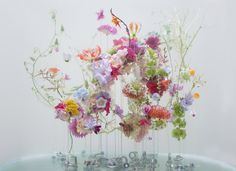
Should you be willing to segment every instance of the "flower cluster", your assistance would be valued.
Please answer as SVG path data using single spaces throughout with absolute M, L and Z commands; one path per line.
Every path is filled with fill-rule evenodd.
M 186 138 L 185 128 L 187 124 L 185 117 L 186 113 L 191 113 L 191 107 L 196 99 L 200 98 L 200 94 L 195 90 L 203 83 L 197 72 L 186 63 L 185 57 L 198 31 L 191 36 L 183 26 L 175 24 L 174 28 L 171 27 L 173 23 L 165 25 L 164 32 L 157 33 L 153 32 L 141 39 L 138 35 L 142 26 L 138 23 L 131 23 L 128 25 L 111 11 L 111 23 L 100 25 L 97 29 L 98 32 L 107 36 L 116 36 L 119 30 L 116 28 L 125 28 L 127 35 L 113 39 L 110 48 L 103 50 L 101 45 L 80 51 L 76 56 L 78 61 L 87 67 L 81 71 L 86 75 L 83 85 L 73 87 L 71 91 L 67 92 L 65 88 L 65 82 L 70 79 L 68 75 L 62 73 L 60 69 L 54 67 L 42 70 L 36 73 L 35 68 L 30 73 L 34 82 L 40 77 L 54 87 L 38 86 L 34 83 L 34 92 L 55 108 L 56 118 L 69 123 L 69 129 L 74 136 L 79 137 L 84 137 L 89 134 L 107 133 L 113 130 L 119 130 L 123 132 L 125 136 L 129 137 L 139 142 L 147 135 L 150 129 L 156 130 L 165 128 L 166 124 L 172 124 L 174 128 L 171 135 L 179 140 Z M 115 103 L 115 97 L 111 94 L 112 86 L 118 81 L 123 80 L 127 77 L 125 85 L 122 84 L 122 91 L 119 95 L 124 97 L 128 102 L 128 111 L 122 106 Z M 40 54 L 31 60 L 31 65 L 35 67 L 37 61 L 43 56 L 47 56 L 53 53 L 58 53 L 59 49 L 58 37 L 53 42 L 46 54 Z M 105 19 L 104 11 L 97 12 L 97 21 Z M 72 55 L 63 52 L 66 63 L 70 61 Z M 172 53 L 180 56 L 178 60 L 173 60 Z M 119 120 L 116 126 L 110 118 Z M 50 95 L 51 92 L 59 94 L 58 96 Z M 182 30 L 181 32 L 176 31 L 175 29 Z M 176 45 L 179 41 L 180 45 Z

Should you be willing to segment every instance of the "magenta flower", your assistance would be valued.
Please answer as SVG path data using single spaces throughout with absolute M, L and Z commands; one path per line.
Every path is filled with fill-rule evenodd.
M 154 35 L 151 36 L 147 38 L 149 39 L 146 40 L 146 44 L 151 48 L 155 50 L 157 49 L 160 44 L 160 40 L 159 37 L 158 37 Z
M 102 32 L 103 33 L 108 36 L 109 35 L 115 35 L 117 33 L 117 29 L 116 28 L 109 25 L 100 25 L 102 26 L 98 27 L 98 31 Z
M 99 20 L 104 19 L 105 15 L 104 17 L 104 10 L 101 10 L 95 14 L 97 14 L 97 20 Z

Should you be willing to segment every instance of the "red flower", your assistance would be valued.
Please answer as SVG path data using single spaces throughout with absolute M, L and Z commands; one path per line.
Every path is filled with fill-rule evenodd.
M 151 106 L 151 108 L 149 112 L 148 111 L 148 116 L 152 118 L 164 119 L 167 120 L 169 119 L 171 115 L 169 111 L 169 110 L 166 109 L 166 108 L 159 106 Z
M 150 120 L 149 120 L 145 118 L 144 118 L 140 120 L 139 123 L 141 126 L 147 126 L 151 125 Z
M 148 81 L 146 85 L 148 89 L 148 90 L 151 94 L 158 93 L 161 97 L 163 94 L 168 88 L 170 81 L 171 80 L 163 80 L 159 82 L 155 81 Z
M 111 66 L 112 71 L 111 72 L 111 76 L 116 79 L 117 79 L 117 76 L 120 75 L 120 65 L 119 67 L 115 67 Z
M 56 110 L 64 110 L 65 108 L 65 104 L 63 103 L 59 103 L 58 105 L 54 107 Z

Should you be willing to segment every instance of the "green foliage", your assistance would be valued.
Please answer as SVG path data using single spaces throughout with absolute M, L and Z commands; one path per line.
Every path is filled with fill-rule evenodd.
M 165 127 L 166 127 L 166 121 L 162 120 L 158 119 L 160 120 L 157 120 L 153 121 L 153 128 L 156 129 L 161 129 Z
M 156 70 L 156 75 L 163 77 L 167 77 L 168 75 L 168 73 L 163 69 L 160 69 Z
M 191 80 L 190 79 L 190 77 L 189 73 L 185 72 L 181 74 L 181 76 L 182 80 L 187 81 Z
M 174 109 L 173 115 L 176 117 L 184 117 L 185 113 L 183 108 L 179 102 L 175 102 L 173 106 L 173 111 Z
M 180 141 L 181 139 L 185 139 L 186 137 L 186 130 L 184 129 L 178 128 L 176 128 L 172 130 L 172 136 Z
M 173 124 L 175 127 L 184 128 L 186 127 L 186 123 L 185 119 L 177 118 L 173 121 Z
M 114 48 L 109 49 L 108 53 L 111 55 L 116 54 L 117 53 L 117 49 L 113 47 Z

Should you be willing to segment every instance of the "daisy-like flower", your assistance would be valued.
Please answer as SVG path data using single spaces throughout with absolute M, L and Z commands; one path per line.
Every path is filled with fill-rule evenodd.
M 162 119 L 167 120 L 169 119 L 171 115 L 170 111 L 163 107 L 156 105 L 152 105 L 154 106 L 151 106 L 150 110 L 147 112 L 149 117 L 156 119 Z
M 97 48 L 91 49 L 90 48 L 82 51 L 82 53 L 79 53 L 78 56 L 81 60 L 90 61 L 98 60 L 101 53 L 101 49 L 100 46 L 95 47 Z
M 69 129 L 74 136 L 77 137 L 81 138 L 86 136 L 87 134 L 91 133 L 91 131 L 85 128 L 86 120 L 87 119 L 82 118 L 78 119 L 78 118 L 74 119 L 73 119 L 69 125 Z
M 76 116 L 80 114 L 79 107 L 79 106 L 76 101 L 72 99 L 69 99 L 64 101 L 65 107 L 65 111 L 69 113 L 73 116 Z
M 126 85 L 123 89 L 122 91 L 125 95 L 126 96 L 132 99 L 139 99 L 143 97 L 145 93 L 146 89 L 144 85 L 141 83 L 137 81 L 135 81 L 131 83 Z
M 109 25 L 100 25 L 102 26 L 98 27 L 98 31 L 99 31 L 105 34 L 106 36 L 111 35 L 115 35 L 117 33 L 117 29 L 116 28 Z

